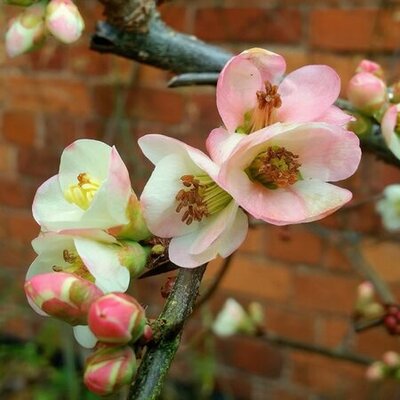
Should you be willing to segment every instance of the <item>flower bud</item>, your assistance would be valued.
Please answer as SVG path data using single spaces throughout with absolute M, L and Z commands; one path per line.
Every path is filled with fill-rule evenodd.
M 367 368 L 366 373 L 366 378 L 371 381 L 377 381 L 382 380 L 385 376 L 385 368 L 383 363 L 379 361 L 373 363 Z
M 121 265 L 125 266 L 129 271 L 132 278 L 139 276 L 143 271 L 147 263 L 148 259 L 150 255 L 150 248 L 143 246 L 136 242 L 125 240 L 119 242 L 122 246 L 118 251 L 118 255 Z
M 370 73 L 383 80 L 384 76 L 384 75 L 382 67 L 377 63 L 370 60 L 365 59 L 360 62 L 360 63 L 356 69 L 356 73 L 358 73 L 365 72 Z
M 347 92 L 348 98 L 354 107 L 368 114 L 372 114 L 380 109 L 386 101 L 387 96 L 385 83 L 374 75 L 366 72 L 362 72 L 353 76 L 348 85 Z
M 213 332 L 218 336 L 222 337 L 226 337 L 231 336 L 235 334 L 240 333 L 255 334 L 257 327 L 248 315 L 244 309 L 237 301 L 230 297 L 225 303 L 222 309 L 216 318 L 212 327 Z
M 34 309 L 40 313 L 40 310 L 49 315 L 67 322 L 72 325 L 79 325 L 86 324 L 88 311 L 91 304 L 97 299 L 103 295 L 103 292 L 96 286 L 90 282 L 75 275 L 62 272 L 56 272 L 37 275 L 26 281 L 24 287 L 28 300 Z
M 46 14 L 46 25 L 49 31 L 58 39 L 62 42 L 67 44 L 72 43 L 79 39 L 84 28 L 84 22 L 80 13 L 77 7 L 71 0 L 51 0 L 47 7 Z
M 6 33 L 5 40 L 7 54 L 11 57 L 15 57 L 31 50 L 36 46 L 41 44 L 45 37 L 45 26 L 44 21 L 45 9 L 45 5 L 42 1 L 29 7 L 22 13 L 18 16 L 10 21 L 9 28 Z
M 132 297 L 122 293 L 110 293 L 96 300 L 90 307 L 88 315 L 88 323 L 91 330 L 96 337 L 101 341 L 107 343 L 111 343 L 124 344 L 130 342 L 135 342 L 143 333 L 146 321 L 144 308 Z
M 390 367 L 395 368 L 400 366 L 400 355 L 397 353 L 393 351 L 388 351 L 383 354 L 383 361 L 386 365 Z
M 130 347 L 119 347 L 110 346 L 101 348 L 93 353 L 86 361 L 84 376 L 84 382 L 89 390 L 99 395 L 107 395 L 116 391 L 122 386 L 130 383 L 136 371 L 137 367 L 135 354 Z

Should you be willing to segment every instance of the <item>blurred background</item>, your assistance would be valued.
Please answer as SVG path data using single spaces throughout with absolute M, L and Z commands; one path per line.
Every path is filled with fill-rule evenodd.
M 68 326 L 39 317 L 27 305 L 22 288 L 26 270 L 35 257 L 29 243 L 39 232 L 31 214 L 31 204 L 35 190 L 42 182 L 57 172 L 60 154 L 65 146 L 79 138 L 92 138 L 115 144 L 130 170 L 133 187 L 139 193 L 152 170 L 135 143 L 145 133 L 164 133 L 203 149 L 209 131 L 221 124 L 215 104 L 215 89 L 211 87 L 166 89 L 171 74 L 110 55 L 102 55 L 89 51 L 88 44 L 97 19 L 101 19 L 102 7 L 94 0 L 77 1 L 87 26 L 85 36 L 76 44 L 67 47 L 49 39 L 43 49 L 11 60 L 5 56 L 3 39 L 0 48 L 0 399 L 70 400 L 98 398 L 83 390 L 79 369 L 85 356 L 75 345 Z M 223 340 L 200 335 L 202 323 L 210 320 L 229 295 L 245 305 L 256 299 L 265 309 L 267 330 L 308 344 L 336 348 L 345 345 L 348 351 L 379 359 L 385 350 L 399 350 L 399 340 L 389 336 L 381 327 L 355 335 L 350 324 L 358 285 L 362 280 L 354 260 L 343 251 L 338 230 L 353 230 L 363 235 L 357 250 L 400 297 L 400 238 L 383 230 L 373 199 L 387 184 L 400 182 L 400 172 L 365 153 L 360 168 L 353 178 L 342 184 L 354 191 L 353 206 L 343 209 L 315 226 L 304 225 L 285 228 L 261 225 L 251 229 L 248 238 L 235 256 L 218 292 L 207 307 L 197 314 L 186 329 L 185 342 L 175 361 L 165 393 L 165 399 L 331 400 L 400 399 L 400 385 L 395 380 L 373 385 L 365 380 L 365 365 L 339 360 L 285 346 L 273 345 L 262 339 L 238 337 Z M 389 82 L 400 79 L 400 2 L 369 0 L 246 0 L 177 0 L 161 5 L 160 10 L 164 20 L 174 28 L 236 52 L 256 46 L 278 52 L 286 58 L 289 71 L 307 64 L 328 64 L 341 75 L 344 98 L 346 85 L 362 58 L 370 58 L 382 64 Z M 137 282 L 133 292 L 146 307 L 148 315 L 155 317 L 164 303 L 159 290 L 166 280 L 166 275 Z M 0 9 L 0 23 L 4 32 L 8 20 L 20 9 L 3 5 Z M 208 269 L 206 283 L 211 281 L 221 263 L 218 259 Z

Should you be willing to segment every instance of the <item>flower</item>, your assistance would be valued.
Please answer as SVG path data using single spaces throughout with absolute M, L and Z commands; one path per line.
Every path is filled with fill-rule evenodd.
M 385 378 L 385 366 L 383 362 L 377 361 L 375 362 L 374 362 L 367 368 L 366 373 L 366 378 L 370 381 L 379 381 Z
M 27 274 L 27 279 L 39 274 L 55 271 L 70 272 L 94 282 L 98 287 L 106 293 L 114 291 L 124 292 L 128 289 L 130 278 L 130 270 L 134 276 L 141 273 L 146 263 L 148 250 L 133 242 L 118 242 L 112 237 L 101 231 L 97 232 L 97 241 L 92 231 L 86 231 L 87 237 L 83 236 L 84 232 L 80 232 L 81 237 L 66 233 L 60 234 L 49 232 L 40 234 L 31 244 L 38 255 L 29 268 Z
M 67 147 L 62 154 L 61 159 L 59 173 L 48 180 L 39 187 L 35 196 L 33 204 L 33 215 L 36 221 L 41 225 L 43 230 L 54 231 L 58 232 L 69 229 L 106 229 L 128 224 L 129 220 L 127 213 L 127 208 L 132 192 L 128 171 L 115 148 L 94 140 L 82 139 L 76 141 Z
M 84 28 L 84 22 L 78 9 L 74 3 L 70 0 L 51 0 L 46 9 L 46 27 L 54 36 L 62 42 L 68 44 L 74 42 L 79 39 Z
M 212 330 L 216 336 L 225 337 L 231 336 L 235 334 L 242 333 L 254 333 L 255 327 L 251 320 L 249 316 L 241 305 L 233 298 L 227 299 L 222 308 L 218 314 L 212 326 Z
M 283 77 L 286 67 L 285 59 L 278 54 L 259 48 L 254 48 L 245 51 L 231 59 L 224 67 L 219 77 L 217 85 L 217 107 L 227 130 L 231 133 L 235 132 L 248 134 L 278 122 L 303 122 L 316 121 L 344 125 L 351 120 L 351 117 L 333 105 L 338 97 L 340 90 L 340 78 L 332 68 L 322 65 L 305 66 Z
M 86 361 L 84 376 L 84 382 L 88 389 L 99 395 L 105 395 L 113 393 L 122 386 L 130 383 L 137 369 L 137 364 L 134 351 L 128 346 L 123 347 L 107 346 L 103 346 L 92 354 Z
M 9 28 L 7 31 L 5 39 L 7 54 L 11 57 L 15 57 L 31 50 L 36 46 L 42 43 L 45 37 L 45 26 L 44 22 L 45 12 L 45 2 L 40 2 L 30 6 L 22 13 L 10 21 Z
M 129 342 L 134 342 L 143 334 L 146 321 L 144 308 L 132 297 L 122 293 L 111 293 L 99 298 L 91 304 L 88 315 L 88 324 L 90 329 L 99 340 L 106 343 L 125 344 Z
M 400 184 L 393 184 L 386 187 L 383 192 L 383 198 L 377 202 L 376 209 L 382 218 L 382 222 L 385 228 L 389 231 L 395 231 L 400 230 Z
M 381 124 L 381 131 L 384 139 L 390 151 L 400 160 L 400 145 L 398 121 L 398 116 L 400 109 L 400 103 L 389 107 L 385 113 L 382 119 Z
M 42 315 L 49 315 L 67 322 L 72 325 L 81 325 L 86 323 L 89 306 L 97 299 L 103 295 L 103 292 L 92 283 L 73 274 L 61 272 L 53 272 L 34 276 L 25 282 L 24 288 L 29 302 L 36 312 Z
M 354 107 L 368 114 L 372 114 L 380 109 L 385 103 L 387 99 L 387 89 L 385 83 L 380 79 L 371 73 L 366 72 L 362 72 L 353 76 L 348 85 L 347 90 L 348 99 Z
M 247 217 L 230 195 L 219 184 L 217 179 L 219 167 L 202 152 L 175 139 L 160 135 L 147 135 L 139 139 L 139 144 L 145 156 L 156 166 L 141 195 L 141 201 L 145 218 L 151 233 L 163 238 L 172 238 L 169 245 L 169 257 L 172 262 L 181 267 L 194 268 L 215 258 L 218 254 L 225 257 L 232 253 L 245 239 L 248 227 Z
M 217 180 L 235 200 L 242 207 L 254 217 L 276 225 L 283 225 L 313 221 L 322 218 L 335 211 L 351 199 L 351 192 L 325 182 L 342 180 L 352 175 L 357 169 L 361 156 L 359 140 L 355 134 L 338 126 L 321 123 L 312 122 L 301 124 L 275 124 L 242 138 L 223 163 Z M 224 146 L 225 142 L 222 137 L 220 146 Z M 226 132 L 225 136 L 231 135 Z

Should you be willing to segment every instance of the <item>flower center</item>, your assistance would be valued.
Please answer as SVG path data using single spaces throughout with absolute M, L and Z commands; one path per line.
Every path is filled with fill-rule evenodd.
M 64 193 L 65 198 L 69 202 L 75 204 L 84 210 L 88 209 L 93 199 L 95 194 L 99 189 L 101 184 L 97 180 L 86 173 L 81 173 L 77 176 L 78 184 L 71 184 L 68 189 Z
M 71 265 L 63 267 L 55 265 L 52 268 L 54 272 L 65 272 L 74 274 L 92 282 L 94 282 L 94 278 L 89 271 L 76 251 L 65 249 L 63 251 L 63 257 L 64 261 Z
M 265 91 L 260 90 L 256 92 L 257 101 L 258 105 L 252 110 L 248 112 L 244 115 L 244 123 L 236 129 L 236 132 L 248 134 L 256 131 L 268 126 L 273 122 L 272 119 L 273 111 L 282 105 L 282 101 L 278 91 L 278 86 L 268 81 L 264 82 Z
M 208 175 L 200 175 L 196 176 L 190 175 L 185 175 L 180 178 L 184 188 L 178 191 L 175 198 L 178 203 L 176 210 L 177 213 L 183 212 L 182 221 L 189 225 L 194 221 L 200 222 L 203 218 L 207 217 L 220 211 L 232 200 L 231 196 L 217 185 Z
M 299 169 L 301 165 L 298 161 L 299 156 L 294 154 L 283 147 L 275 146 L 271 146 L 265 151 L 258 154 L 257 156 L 246 170 L 248 175 L 251 180 L 259 182 L 268 189 L 272 189 L 285 188 L 293 184 L 302 179 Z

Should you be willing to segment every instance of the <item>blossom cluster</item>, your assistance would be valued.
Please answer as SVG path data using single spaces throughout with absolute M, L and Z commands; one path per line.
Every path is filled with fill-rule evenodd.
M 13 0 L 10 3 L 24 7 L 24 11 L 10 21 L 6 36 L 6 51 L 10 57 L 14 57 L 34 49 L 43 44 L 47 36 L 50 34 L 63 43 L 69 44 L 79 39 L 84 28 L 84 22 L 80 13 L 77 7 L 72 0 Z

